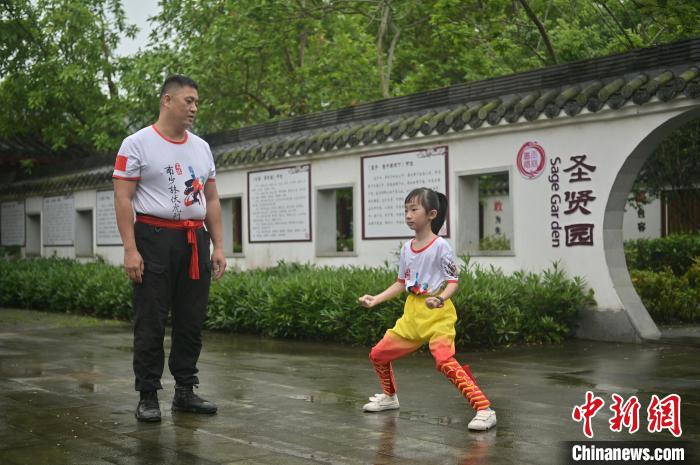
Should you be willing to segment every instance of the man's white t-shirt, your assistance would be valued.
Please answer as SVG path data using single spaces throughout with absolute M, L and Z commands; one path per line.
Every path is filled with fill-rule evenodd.
M 439 236 L 421 249 L 413 249 L 413 240 L 407 241 L 403 246 L 401 250 L 399 266 L 398 281 L 405 284 L 406 291 L 420 295 L 436 295 L 450 282 L 458 282 L 458 272 L 454 253 L 448 242 L 443 238 Z
M 183 141 L 175 141 L 165 138 L 154 125 L 141 129 L 124 140 L 118 153 L 112 178 L 138 181 L 133 203 L 135 212 L 170 220 L 204 219 L 206 215 L 206 202 L 204 191 L 207 182 L 214 182 L 216 174 L 213 155 L 207 142 L 187 130 Z

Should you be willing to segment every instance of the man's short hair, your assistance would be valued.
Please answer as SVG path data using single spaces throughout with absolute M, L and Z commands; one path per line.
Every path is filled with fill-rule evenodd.
M 183 75 L 171 75 L 165 80 L 161 89 L 160 98 L 161 98 L 173 88 L 176 87 L 180 88 L 183 87 L 190 87 L 198 90 L 198 85 L 194 80 L 187 76 Z

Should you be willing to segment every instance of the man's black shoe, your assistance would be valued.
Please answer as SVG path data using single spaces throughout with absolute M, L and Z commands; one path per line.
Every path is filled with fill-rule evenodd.
M 140 398 L 135 415 L 137 420 L 143 422 L 161 422 L 161 413 L 158 400 L 157 393 L 156 391 L 140 391 Z
M 175 395 L 172 404 L 172 410 L 176 411 L 205 414 L 213 414 L 217 412 L 217 406 L 213 403 L 201 398 L 193 392 L 193 386 L 176 385 L 175 390 Z

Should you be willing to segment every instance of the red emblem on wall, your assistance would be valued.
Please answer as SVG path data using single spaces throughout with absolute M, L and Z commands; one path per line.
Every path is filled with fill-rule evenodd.
M 518 151 L 516 164 L 518 169 L 522 176 L 528 179 L 533 179 L 539 176 L 543 171 L 545 166 L 546 158 L 544 149 L 536 142 L 528 141 Z

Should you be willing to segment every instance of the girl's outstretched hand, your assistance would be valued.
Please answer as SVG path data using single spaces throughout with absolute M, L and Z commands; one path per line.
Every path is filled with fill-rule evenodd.
M 369 295 L 362 295 L 364 296 L 358 298 L 358 300 L 359 304 L 366 308 L 370 308 L 376 305 L 376 300 L 375 296 Z

